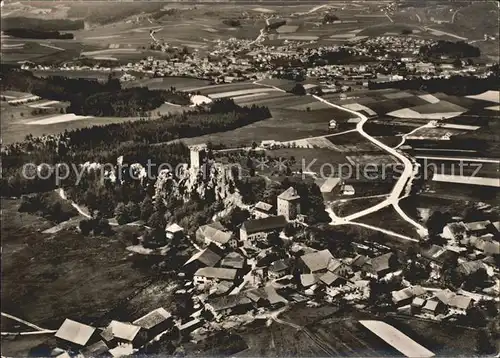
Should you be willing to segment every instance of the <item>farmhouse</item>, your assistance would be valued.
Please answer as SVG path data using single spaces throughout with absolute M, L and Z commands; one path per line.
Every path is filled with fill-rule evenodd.
M 214 317 L 219 320 L 224 316 L 232 315 L 237 314 L 242 314 L 247 312 L 253 308 L 252 304 L 252 300 L 242 293 L 239 294 L 222 296 L 208 300 L 205 304 L 206 308 L 213 313 Z
M 388 253 L 375 257 L 365 264 L 364 269 L 367 273 L 373 274 L 379 278 L 383 277 L 394 269 L 397 263 L 397 257 L 392 253 Z
M 185 263 L 183 267 L 184 271 L 190 272 L 194 272 L 202 267 L 211 267 L 216 265 L 220 261 L 222 257 L 217 253 L 210 247 L 208 247 L 203 250 L 196 253 Z
M 253 289 L 246 292 L 247 297 L 251 300 L 256 307 L 261 307 L 276 308 L 282 306 L 288 302 L 288 301 L 277 293 L 275 288 L 271 286 L 264 287 Z
M 165 230 L 166 232 L 166 238 L 168 243 L 177 244 L 180 242 L 183 237 L 184 229 L 178 225 L 174 223 L 174 224 L 167 226 Z
M 260 201 L 254 206 L 254 207 L 252 211 L 253 217 L 257 219 L 264 218 L 266 218 L 273 215 L 273 206 L 270 204 Z
M 299 264 L 300 268 L 303 273 L 326 273 L 331 262 L 335 260 L 333 256 L 328 249 L 311 253 L 301 256 L 299 260 Z
M 486 235 L 481 237 L 477 237 L 473 236 L 469 238 L 468 243 L 477 250 L 482 252 L 486 256 L 491 256 L 500 254 L 500 242 L 496 241 L 493 241 L 492 236 Z
M 330 177 L 332 178 L 323 179 L 319 179 L 315 180 L 316 185 L 319 187 L 322 194 L 339 194 L 341 191 L 342 184 L 342 180 L 339 178 Z
M 200 226 L 196 232 L 196 237 L 198 242 L 203 242 L 206 246 L 212 243 L 221 248 L 225 248 L 229 246 L 234 248 L 237 247 L 237 242 L 234 238 L 232 233 L 226 230 L 226 228 L 219 222 L 215 222 L 206 225 Z
M 277 211 L 278 215 L 281 215 L 285 217 L 287 221 L 294 220 L 300 212 L 300 197 L 294 187 L 290 187 L 278 196 L 277 201 Z
M 235 269 L 240 269 L 240 270 L 244 268 L 246 264 L 246 259 L 240 254 L 236 252 L 232 252 L 227 255 L 224 258 L 221 262 L 221 267 L 223 267 Z
M 194 275 L 194 283 L 199 284 L 216 283 L 222 281 L 230 281 L 232 282 L 236 280 L 237 276 L 237 270 L 233 269 L 225 268 L 205 267 L 197 270 Z
M 486 234 L 490 231 L 489 227 L 491 223 L 487 220 L 485 221 L 470 222 L 464 224 L 466 231 L 469 235 L 474 235 L 478 236 Z
M 240 239 L 244 241 L 251 240 L 265 239 L 270 232 L 275 232 L 283 230 L 286 225 L 287 225 L 287 221 L 284 216 L 272 216 L 265 218 L 245 221 L 242 225 L 240 229 Z
M 290 272 L 290 269 L 288 264 L 286 260 L 282 259 L 272 262 L 268 270 L 268 277 L 271 279 L 277 279 L 282 277 L 286 275 Z
M 128 323 L 112 320 L 110 324 L 101 332 L 101 336 L 109 347 L 115 347 L 121 343 L 126 343 L 131 344 L 135 347 L 139 346 L 145 341 L 143 337 L 139 334 L 141 327 Z
M 329 271 L 321 276 L 320 277 L 320 281 L 326 285 L 327 286 L 332 286 L 337 287 L 345 285 L 348 281 L 346 279 L 333 273 Z
M 149 340 L 153 338 L 159 334 L 173 327 L 173 320 L 171 314 L 163 308 L 161 307 L 150 312 L 144 316 L 134 321 L 133 325 L 141 327 L 146 333 Z
M 74 321 L 70 319 L 66 319 L 60 327 L 55 334 L 58 344 L 62 348 L 80 348 L 87 345 L 96 332 L 96 328 Z
M 430 299 L 425 302 L 425 304 L 422 308 L 422 312 L 431 314 L 435 316 L 443 313 L 446 311 L 446 307 L 441 301 L 434 299 Z
M 442 290 L 435 293 L 435 298 L 448 307 L 458 312 L 458 313 L 465 314 L 472 306 L 473 302 L 472 298 L 465 296 L 457 294 L 447 289 L 446 290 Z
M 403 306 L 411 303 L 415 297 L 419 297 L 420 296 L 425 295 L 426 291 L 420 286 L 416 285 L 418 286 L 409 287 L 402 289 L 398 291 L 393 291 L 392 294 L 392 300 L 395 305 L 399 306 Z
M 86 347 L 81 353 L 82 353 L 84 357 L 95 357 L 112 356 L 109 352 L 109 348 L 108 347 L 103 340 L 100 340 Z

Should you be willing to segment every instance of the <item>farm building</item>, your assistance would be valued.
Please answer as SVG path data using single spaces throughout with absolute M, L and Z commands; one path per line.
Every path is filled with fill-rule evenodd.
M 184 229 L 178 225 L 174 223 L 174 224 L 167 226 L 165 230 L 166 232 L 166 238 L 168 243 L 177 244 L 182 240 L 184 232 Z
M 457 294 L 447 289 L 435 292 L 435 299 L 439 300 L 443 304 L 447 307 L 456 311 L 459 313 L 464 314 L 472 307 L 474 301 L 470 297 Z
M 272 232 L 277 232 L 283 230 L 287 224 L 287 219 L 283 216 L 272 216 L 265 218 L 261 219 L 257 219 L 245 221 L 242 225 L 240 229 L 240 239 L 244 241 L 251 240 L 255 240 L 264 239 Z
M 170 313 L 161 307 L 150 312 L 144 316 L 134 321 L 133 325 L 141 327 L 143 331 L 145 331 L 149 340 L 153 338 L 159 334 L 173 327 L 174 322 L 172 317 Z
M 256 203 L 252 211 L 253 217 L 257 219 L 264 218 L 268 217 L 273 215 L 273 206 L 270 204 L 260 201 Z
M 128 323 L 112 320 L 110 324 L 101 332 L 101 336 L 106 343 L 110 347 L 115 347 L 121 344 L 131 344 L 135 347 L 138 347 L 143 344 L 146 340 L 145 336 L 138 333 L 141 331 L 141 327 Z
M 294 187 L 290 187 L 286 190 L 277 197 L 277 211 L 278 215 L 284 216 L 288 222 L 289 221 L 294 220 L 300 212 L 300 197 Z
M 412 287 L 407 287 L 398 291 L 392 291 L 392 300 L 395 305 L 399 306 L 403 306 L 411 303 L 415 297 L 423 296 L 427 293 L 422 287 L 417 285 Z
M 225 268 L 205 267 L 197 270 L 194 275 L 194 283 L 198 284 L 217 283 L 221 281 L 227 281 L 234 282 L 238 275 L 237 270 L 233 269 Z
M 276 279 L 282 277 L 290 273 L 290 267 L 287 261 L 283 259 L 272 262 L 268 270 L 268 277 L 271 279 Z
M 214 266 L 221 260 L 222 256 L 218 253 L 216 253 L 212 247 L 208 247 L 196 253 L 184 264 L 183 269 L 184 271 L 192 273 L 202 267 L 210 267 Z
M 219 320 L 224 316 L 232 315 L 237 314 L 242 314 L 247 312 L 253 309 L 252 300 L 242 293 L 237 294 L 233 295 L 222 296 L 208 300 L 205 304 L 206 308 L 213 313 L 214 317 Z
M 319 278 L 321 282 L 325 284 L 326 286 L 330 286 L 337 287 L 345 285 L 348 282 L 345 278 L 328 271 Z
M 441 301 L 434 299 L 431 299 L 427 300 L 422 308 L 422 312 L 425 313 L 431 314 L 435 316 L 443 313 L 446 311 L 446 307 Z
M 335 260 L 333 256 L 328 249 L 323 250 L 315 252 L 304 255 L 300 257 L 299 262 L 299 267 L 303 273 L 326 273 L 330 264 Z
M 236 248 L 238 243 L 231 232 L 227 231 L 227 229 L 219 222 L 214 222 L 206 225 L 200 226 L 196 232 L 196 238 L 198 242 L 202 242 L 206 245 L 214 244 L 215 245 L 222 249 L 228 247 Z
M 390 272 L 394 270 L 397 264 L 397 257 L 392 253 L 387 253 L 373 258 L 364 265 L 364 269 L 366 272 L 376 276 L 376 277 L 380 278 L 384 276 Z
M 256 308 L 261 307 L 276 308 L 285 305 L 288 301 L 277 293 L 275 288 L 271 286 L 264 287 L 253 289 L 245 292 L 247 297 L 252 301 Z
M 108 347 L 103 340 L 100 340 L 86 347 L 82 352 L 83 356 L 86 357 L 108 357 L 112 355 L 109 353 L 109 349 Z
M 244 268 L 246 265 L 246 258 L 240 254 L 236 252 L 231 252 L 225 256 L 221 262 L 221 267 L 236 269 L 240 270 Z
M 91 343 L 92 339 L 95 336 L 96 328 L 92 327 L 88 325 L 77 322 L 70 319 L 66 319 L 60 327 L 55 334 L 58 346 L 62 348 L 75 348 L 79 349 L 85 346 L 89 343 Z

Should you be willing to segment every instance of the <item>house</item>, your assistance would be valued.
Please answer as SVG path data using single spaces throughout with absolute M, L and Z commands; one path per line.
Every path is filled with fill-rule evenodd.
M 194 275 L 194 283 L 198 285 L 200 284 L 215 283 L 222 281 L 230 281 L 234 282 L 237 277 L 237 270 L 233 269 L 225 268 L 205 267 L 197 270 Z
M 344 263 L 337 259 L 332 259 L 334 260 L 331 260 L 327 268 L 328 270 L 329 271 L 339 276 L 346 278 L 352 276 L 352 268 Z
M 455 258 L 457 257 L 457 253 L 444 247 L 437 245 L 432 244 L 429 248 L 423 249 L 421 251 L 422 256 L 439 264 L 441 264 L 450 259 Z
M 141 327 L 128 323 L 112 320 L 110 324 L 101 332 L 101 336 L 108 346 L 109 347 L 115 347 L 121 344 L 131 344 L 135 347 L 139 347 L 146 342 L 146 337 L 138 333 L 141 331 Z
M 327 286 L 332 287 L 337 287 L 345 285 L 347 283 L 347 279 L 329 271 L 319 277 L 319 280 Z
M 102 357 L 109 357 L 113 356 L 109 353 L 109 349 L 108 347 L 103 340 L 100 340 L 88 346 L 81 352 L 83 356 L 87 358 Z
M 170 313 L 161 307 L 152 311 L 140 318 L 134 321 L 133 325 L 141 327 L 143 331 L 145 331 L 147 335 L 148 340 L 151 340 L 159 334 L 168 330 L 172 328 L 174 324 L 173 319 Z
M 300 282 L 302 287 L 307 289 L 311 287 L 320 281 L 319 279 L 319 275 L 315 274 L 309 274 L 301 274 L 300 277 Z
M 395 269 L 395 267 L 397 264 L 397 257 L 392 253 L 388 253 L 381 255 L 371 259 L 365 264 L 364 269 L 367 273 L 374 275 L 379 278 L 384 276 Z
M 285 276 L 290 273 L 290 269 L 289 265 L 287 261 L 283 259 L 272 262 L 268 269 L 268 275 L 269 279 L 277 279 L 282 277 Z
M 206 309 L 212 312 L 217 321 L 224 316 L 232 315 L 237 314 L 242 314 L 247 312 L 253 309 L 252 300 L 243 293 L 238 293 L 240 294 L 222 296 L 218 297 L 208 300 L 205 304 Z
M 216 265 L 220 261 L 222 257 L 217 253 L 210 247 L 208 247 L 194 254 L 183 266 L 183 270 L 187 272 L 193 273 L 200 268 L 205 267 L 212 267 Z
M 480 269 L 482 269 L 487 270 L 487 266 L 481 261 L 479 260 L 475 260 L 477 261 L 465 261 L 460 264 L 459 265 L 457 269 L 458 271 L 466 276 L 468 276 L 474 273 Z
M 77 322 L 70 319 L 66 319 L 55 334 L 58 346 L 61 348 L 74 348 L 79 349 L 89 344 L 94 336 L 97 329 L 88 325 Z
M 426 294 L 426 291 L 422 287 L 417 285 L 418 286 L 409 287 L 396 291 L 392 291 L 392 299 L 393 303 L 397 306 L 404 306 L 410 304 L 416 296 L 417 297 L 422 296 Z
M 422 312 L 431 314 L 435 316 L 443 313 L 446 311 L 446 307 L 441 301 L 434 299 L 430 299 L 425 302 L 425 304 L 422 308 Z
M 239 270 L 243 269 L 246 265 L 246 258 L 244 257 L 240 254 L 236 252 L 232 252 L 225 256 L 221 262 L 221 267 L 223 267 L 235 269 Z
M 484 235 L 480 237 L 473 236 L 468 240 L 468 244 L 475 248 L 477 250 L 482 252 L 486 256 L 491 256 L 500 254 L 500 242 L 492 240 L 492 235 Z
M 324 273 L 328 271 L 328 267 L 331 262 L 335 260 L 333 256 L 328 249 L 315 252 L 304 255 L 299 258 L 299 267 L 302 273 Z
M 195 318 L 191 320 L 181 324 L 178 327 L 181 334 L 181 335 L 186 336 L 196 329 L 197 329 L 203 326 L 203 321 L 197 318 Z
M 486 234 L 490 232 L 490 227 L 491 223 L 488 219 L 484 221 L 470 222 L 464 224 L 467 234 L 470 235 L 480 236 Z
M 342 182 L 341 178 L 331 177 L 326 178 L 320 178 L 315 180 L 315 184 L 319 187 L 320 191 L 325 199 L 329 199 L 334 200 L 341 192 L 342 186 Z
M 355 195 L 355 190 L 353 186 L 351 185 L 344 185 L 342 194 L 346 196 L 350 196 Z
M 417 311 L 421 311 L 422 309 L 425 305 L 426 301 L 424 298 L 420 297 L 414 297 L 414 298 L 411 303 L 411 306 L 412 310 Z
M 275 140 L 263 140 L 261 143 L 261 147 L 268 149 L 271 149 L 275 147 L 279 146 L 280 142 L 279 142 Z
M 245 221 L 242 225 L 240 229 L 240 240 L 245 241 L 251 241 L 255 240 L 264 239 L 272 232 L 277 232 L 283 230 L 286 225 L 287 225 L 287 221 L 284 216 L 272 216 L 266 218 L 250 220 Z
M 165 230 L 166 231 L 166 235 L 167 243 L 177 244 L 180 243 L 183 237 L 184 233 L 184 229 L 178 225 L 174 223 L 174 224 L 167 226 Z
M 282 193 L 277 197 L 277 214 L 286 217 L 284 218 L 288 221 L 294 220 L 299 213 L 300 215 L 300 197 L 294 187 L 290 187 Z
M 444 290 L 438 291 L 435 294 L 435 298 L 448 307 L 462 314 L 466 314 L 468 310 L 472 307 L 473 301 L 471 297 L 466 296 L 457 294 L 447 289 Z
M 370 261 L 369 257 L 368 257 L 364 255 L 360 255 L 358 254 L 352 261 L 350 265 L 353 270 L 354 271 L 358 271 L 362 269 L 365 265 L 367 263 Z
M 447 239 L 454 240 L 460 241 L 466 234 L 467 227 L 461 222 L 451 222 L 453 223 L 448 223 L 443 229 L 441 236 Z
M 235 248 L 237 247 L 237 241 L 233 236 L 232 232 L 228 231 L 220 222 L 216 222 L 201 226 L 200 226 L 196 232 L 196 237 L 197 241 L 206 245 L 214 244 L 220 248 L 232 247 Z
M 273 215 L 273 206 L 270 204 L 260 201 L 254 206 L 254 207 L 252 211 L 253 217 L 257 219 L 266 218 Z
M 245 292 L 247 296 L 253 303 L 256 308 L 263 307 L 273 308 L 277 308 L 285 305 L 288 301 L 277 293 L 274 287 L 269 286 L 259 288 L 250 290 Z

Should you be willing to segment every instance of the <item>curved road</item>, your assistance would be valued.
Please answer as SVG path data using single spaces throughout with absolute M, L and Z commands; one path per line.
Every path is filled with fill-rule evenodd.
M 351 221 L 370 214 L 386 207 L 392 205 L 401 217 L 406 221 L 417 228 L 420 235 L 425 235 L 427 231 L 425 227 L 415 221 L 406 214 L 399 206 L 399 200 L 405 190 L 406 186 L 411 183 L 414 175 L 414 163 L 405 155 L 393 148 L 392 148 L 366 133 L 363 128 L 363 125 L 367 122 L 368 117 L 356 111 L 348 109 L 330 102 L 320 97 L 313 95 L 315 99 L 333 107 L 339 109 L 346 111 L 360 118 L 361 120 L 356 127 L 357 131 L 364 137 L 377 146 L 400 160 L 404 164 L 404 169 L 390 194 L 387 199 L 374 206 L 345 217 L 342 221 Z

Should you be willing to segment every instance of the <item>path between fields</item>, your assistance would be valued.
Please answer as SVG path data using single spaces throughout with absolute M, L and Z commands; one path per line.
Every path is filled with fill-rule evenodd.
M 417 164 L 412 162 L 407 156 L 376 139 L 364 131 L 363 126 L 368 120 L 368 117 L 356 111 L 348 109 L 330 102 L 318 96 L 313 95 L 314 98 L 335 108 L 340 109 L 355 115 L 362 120 L 356 125 L 356 130 L 364 137 L 377 146 L 400 160 L 404 166 L 404 170 L 386 200 L 374 206 L 343 218 L 338 222 L 332 221 L 332 225 L 346 223 L 346 221 L 351 221 L 378 211 L 388 206 L 392 205 L 402 218 L 416 228 L 420 235 L 425 235 L 427 231 L 425 227 L 418 223 L 407 215 L 399 206 L 399 201 L 407 185 L 411 183 L 418 169 Z
M 42 328 L 32 323 L 15 316 L 2 312 L 1 313 L 2 316 L 13 320 L 23 324 L 29 327 L 34 329 L 39 332 L 45 332 L 43 333 L 52 332 L 56 332 L 45 328 Z M 27 333 L 32 333 L 30 332 L 24 332 Z

